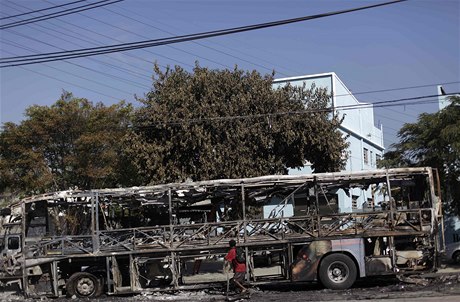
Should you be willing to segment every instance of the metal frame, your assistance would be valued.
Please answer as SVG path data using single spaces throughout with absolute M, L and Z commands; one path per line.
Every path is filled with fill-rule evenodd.
M 173 286 L 177 287 L 179 283 L 181 257 L 189 257 L 199 251 L 207 250 L 210 254 L 224 251 L 230 239 L 237 239 L 239 245 L 245 247 L 247 254 L 251 248 L 259 248 L 285 244 L 289 264 L 293 258 L 291 245 L 325 239 L 354 238 L 388 236 L 392 245 L 395 236 L 409 235 L 435 237 L 439 221 L 442 220 L 442 213 L 436 211 L 440 197 L 436 197 L 433 174 L 431 168 L 405 168 L 347 173 L 330 173 L 296 176 L 270 176 L 242 179 L 233 179 L 171 184 L 143 187 L 92 190 L 88 191 L 69 191 L 45 194 L 25 199 L 19 204 L 25 214 L 22 219 L 23 238 L 26 238 L 27 221 L 26 204 L 46 200 L 50 205 L 72 203 L 90 207 L 91 223 L 91 233 L 86 235 L 46 236 L 34 241 L 23 240 L 22 249 L 22 281 L 26 295 L 28 294 L 28 282 L 27 267 L 51 261 L 53 274 L 57 274 L 58 261 L 75 257 L 105 257 L 107 268 L 111 267 L 114 256 L 129 256 L 131 260 L 135 256 L 160 254 L 168 256 L 173 272 Z M 409 177 L 413 175 L 423 175 L 429 179 L 431 206 L 427 208 L 397 210 L 392 202 L 388 211 L 380 211 L 345 213 L 322 215 L 319 211 L 319 195 L 324 194 L 323 187 L 329 184 L 338 185 L 350 185 L 362 182 L 371 183 L 373 180 L 386 183 L 387 188 L 391 188 L 391 179 Z M 108 230 L 99 228 L 102 204 L 107 202 L 120 204 L 128 208 L 133 200 L 139 203 L 164 206 L 168 208 L 169 224 L 165 225 Z M 280 203 L 281 209 L 296 192 L 306 188 L 314 188 L 315 208 L 310 216 L 274 217 L 267 219 L 253 219 L 246 216 L 246 199 L 269 195 L 276 190 L 283 190 L 286 196 Z M 208 222 L 191 224 L 175 224 L 174 213 L 175 204 L 184 203 L 190 206 L 198 202 L 212 198 L 216 192 L 242 203 L 242 219 L 234 221 Z M 110 280 L 109 292 L 116 292 L 114 280 Z M 53 289 L 58 295 L 57 280 L 53 275 Z M 392 266 L 396 263 L 395 253 L 391 252 Z M 132 291 L 137 283 L 131 280 Z M 387 190 L 388 198 L 391 200 L 391 190 Z M 291 273 L 286 271 L 286 278 Z M 278 210 L 274 214 L 282 212 Z

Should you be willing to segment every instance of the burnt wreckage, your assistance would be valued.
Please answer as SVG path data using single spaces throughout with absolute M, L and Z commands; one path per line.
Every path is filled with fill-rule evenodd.
M 162 288 L 184 289 L 198 286 L 185 281 L 185 263 L 198 257 L 222 255 L 226 252 L 229 239 L 235 239 L 246 251 L 246 259 L 249 269 L 247 277 L 253 281 L 275 280 L 308 281 L 320 280 L 327 288 L 338 289 L 350 287 L 356 279 L 374 275 L 415 273 L 435 270 L 443 242 L 441 203 L 437 173 L 430 168 L 404 168 L 396 169 L 289 176 L 276 176 L 177 183 L 144 187 L 105 189 L 86 191 L 72 190 L 34 196 L 23 200 L 2 211 L 0 282 L 4 284 L 18 283 L 26 296 L 62 296 L 95 297 L 103 293 L 117 294 L 153 291 Z M 279 257 L 280 274 L 263 278 L 256 276 L 252 256 L 259 253 L 276 253 Z M 355 203 L 360 194 L 368 196 L 365 200 L 366 207 L 345 212 L 340 210 L 341 200 L 349 198 Z

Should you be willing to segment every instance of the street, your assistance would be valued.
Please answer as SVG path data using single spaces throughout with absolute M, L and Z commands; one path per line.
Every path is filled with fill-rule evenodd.
M 150 301 L 173 301 L 177 302 L 192 301 L 214 302 L 221 301 L 235 301 L 268 302 L 288 301 L 290 302 L 311 301 L 353 301 L 368 300 L 389 302 L 394 301 L 420 302 L 431 301 L 460 301 L 460 266 L 451 264 L 435 273 L 412 277 L 403 281 L 393 276 L 383 277 L 364 278 L 357 281 L 351 289 L 343 290 L 333 290 L 325 289 L 318 283 L 277 283 L 261 285 L 256 285 L 251 288 L 249 297 L 243 297 L 234 293 L 229 293 L 227 298 L 225 291 L 225 283 L 219 288 L 197 291 L 180 291 L 172 293 L 147 293 L 133 296 L 111 297 L 104 296 L 90 301 L 101 302 L 116 302 L 127 301 L 131 302 Z M 32 301 L 12 292 L 2 292 L 0 296 L 0 300 L 5 302 L 26 301 Z M 67 301 L 89 301 L 88 299 L 60 298 L 55 300 L 60 302 Z

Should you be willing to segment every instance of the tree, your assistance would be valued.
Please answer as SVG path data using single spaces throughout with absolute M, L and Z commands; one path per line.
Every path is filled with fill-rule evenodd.
M 330 97 L 324 89 L 286 86 L 278 89 L 272 89 L 273 76 L 262 76 L 257 71 L 245 72 L 236 68 L 232 70 L 212 70 L 201 67 L 197 64 L 191 73 L 177 66 L 172 69 L 168 68 L 163 72 L 155 65 L 152 90 L 144 98 L 138 100 L 144 105 L 136 112 L 133 124 L 133 133 L 128 137 L 129 153 L 134 160 L 138 169 L 150 183 L 227 178 L 249 177 L 268 174 L 285 174 L 288 168 L 298 168 L 304 166 L 306 161 L 311 161 L 316 172 L 338 170 L 344 165 L 343 150 L 348 146 L 338 129 L 341 121 L 331 116 L 330 111 L 326 110 Z
M 5 123 L 0 134 L 0 192 L 10 191 L 28 193 L 37 193 L 53 190 L 62 190 L 74 187 L 85 189 L 129 184 L 136 180 L 129 164 L 125 164 L 121 142 L 128 129 L 132 107 L 122 102 L 108 107 L 99 102 L 95 105 L 86 99 L 74 98 L 70 93 L 64 93 L 58 101 L 50 107 L 33 105 L 27 109 L 25 115 L 25 120 L 18 124 L 12 123 Z
M 399 130 L 398 135 L 401 141 L 391 146 L 395 149 L 385 154 L 385 158 L 380 165 L 388 167 L 401 166 L 429 166 L 439 169 L 442 185 L 444 200 L 448 201 L 454 211 L 460 214 L 460 97 L 456 96 L 450 98 L 451 104 L 440 111 L 432 114 L 421 114 L 416 123 L 410 123 L 406 124 Z

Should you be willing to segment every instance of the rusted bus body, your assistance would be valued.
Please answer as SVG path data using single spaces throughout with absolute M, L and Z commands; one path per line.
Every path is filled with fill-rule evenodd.
M 184 281 L 184 262 L 197 257 L 221 255 L 226 251 L 229 239 L 234 239 L 245 248 L 248 256 L 267 251 L 279 255 L 280 274 L 277 279 L 296 281 L 312 281 L 320 279 L 329 288 L 345 288 L 351 286 L 355 279 L 373 275 L 414 273 L 436 269 L 438 254 L 443 241 L 439 231 L 442 219 L 441 204 L 436 176 L 431 168 L 407 168 L 344 173 L 330 173 L 294 176 L 270 176 L 242 179 L 231 179 L 169 184 L 146 187 L 124 188 L 83 191 L 74 190 L 34 196 L 23 200 L 4 213 L 2 234 L 4 239 L 0 277 L 3 283 L 18 281 L 27 296 L 47 295 L 51 296 L 70 295 L 93 297 L 102 293 L 113 294 L 141 292 L 167 287 L 176 289 L 194 285 Z M 373 208 L 340 214 L 335 203 L 330 202 L 340 191 L 348 192 L 352 189 L 373 190 Z M 284 217 L 279 215 L 288 202 L 304 207 L 306 215 Z M 275 197 L 281 200 L 271 219 L 262 218 L 260 208 Z M 267 280 L 254 274 L 252 257 L 247 257 L 250 278 L 254 281 Z

